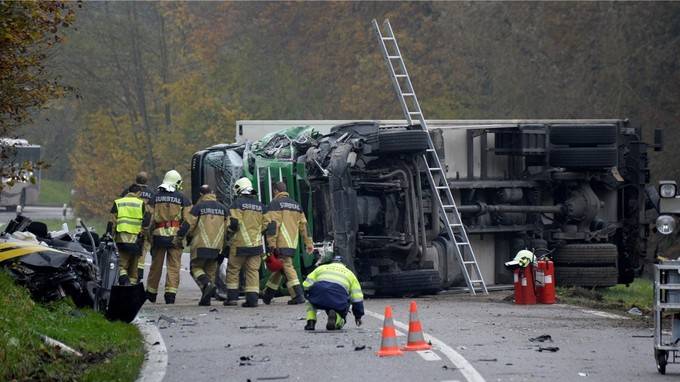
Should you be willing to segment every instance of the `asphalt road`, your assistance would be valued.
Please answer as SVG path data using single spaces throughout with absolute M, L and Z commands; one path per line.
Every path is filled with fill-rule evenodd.
M 53 207 L 31 206 L 26 206 L 23 211 L 22 214 L 28 217 L 33 220 L 46 219 L 61 219 L 63 215 L 63 211 L 62 207 Z M 0 223 L 6 223 L 17 215 L 15 211 L 7 211 L 3 208 L 4 209 L 0 209 Z M 68 212 L 70 215 L 70 208 Z
M 424 331 L 433 337 L 434 351 L 426 354 L 408 353 L 401 357 L 379 358 L 375 354 L 379 347 L 382 321 L 378 318 L 387 304 L 393 307 L 396 321 L 408 325 L 408 299 L 368 299 L 365 306 L 372 313 L 364 319 L 364 325 L 357 329 L 352 319 L 342 332 L 327 332 L 324 327 L 325 313 L 320 313 L 316 332 L 304 332 L 304 306 L 286 306 L 287 297 L 277 298 L 272 305 L 255 308 L 226 307 L 214 302 L 212 307 L 197 307 L 199 291 L 189 276 L 186 253 L 177 305 L 146 304 L 141 318 L 158 326 L 168 350 L 168 363 L 164 381 L 193 381 L 216 380 L 241 381 L 271 380 L 292 381 L 330 380 L 355 381 L 589 381 L 678 381 L 680 365 L 669 365 L 667 376 L 658 375 L 655 368 L 651 330 L 645 323 L 637 320 L 605 317 L 583 308 L 560 305 L 517 306 L 503 299 L 509 292 L 498 292 L 486 297 L 446 294 L 416 299 Z M 529 339 L 546 334 L 552 336 L 552 342 L 538 343 Z M 547 346 L 560 348 L 555 352 L 537 350 Z M 406 343 L 403 335 L 398 338 L 400 344 Z

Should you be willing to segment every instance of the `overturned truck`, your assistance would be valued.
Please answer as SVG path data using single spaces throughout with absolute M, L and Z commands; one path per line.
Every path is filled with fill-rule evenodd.
M 652 207 L 645 192 L 649 180 L 647 145 L 642 141 L 641 128 L 633 126 L 626 120 L 520 120 L 468 121 L 428 121 L 434 145 L 446 169 L 445 175 L 454 195 L 487 285 L 511 283 L 511 276 L 502 265 L 520 249 L 531 249 L 539 256 L 550 256 L 556 262 L 556 280 L 561 285 L 604 286 L 631 282 L 642 267 L 651 222 L 646 211 Z M 427 178 L 423 155 L 428 146 L 427 132 L 399 121 L 238 121 L 237 143 L 217 145 L 198 152 L 192 158 L 192 190 L 195 194 L 202 183 L 214 185 L 222 202 L 231 202 L 231 183 L 242 174 L 251 178 L 263 203 L 271 200 L 271 182 L 283 180 L 305 210 L 315 242 L 333 242 L 335 251 L 343 256 L 368 290 L 378 294 L 396 295 L 433 292 L 465 284 L 452 244 L 444 232 L 442 217 Z M 295 262 L 303 274 L 313 261 L 310 254 L 300 253 Z

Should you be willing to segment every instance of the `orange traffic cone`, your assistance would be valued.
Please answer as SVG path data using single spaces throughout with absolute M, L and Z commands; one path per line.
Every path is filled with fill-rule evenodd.
M 396 338 L 396 332 L 393 321 L 392 312 L 391 306 L 386 306 L 385 311 L 384 325 L 383 326 L 382 337 L 380 350 L 376 354 L 381 357 L 396 356 L 403 355 L 403 352 L 399 349 Z
M 433 347 L 423 339 L 424 337 L 421 324 L 418 318 L 417 306 L 415 301 L 411 301 L 409 310 L 410 314 L 409 329 L 407 343 L 407 345 L 401 349 L 407 351 L 412 351 L 429 350 Z

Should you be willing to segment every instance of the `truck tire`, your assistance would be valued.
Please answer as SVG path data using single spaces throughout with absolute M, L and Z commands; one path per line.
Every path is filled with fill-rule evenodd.
M 421 130 L 413 130 L 389 129 L 381 131 L 378 136 L 379 144 L 379 152 L 386 153 L 423 151 L 429 147 L 428 137 L 426 132 Z
M 555 266 L 555 279 L 557 286 L 571 286 L 594 287 L 608 287 L 616 285 L 618 281 L 618 269 L 612 266 L 606 267 L 577 267 Z
M 569 244 L 559 249 L 555 257 L 555 265 L 572 265 L 593 266 L 597 265 L 602 266 L 616 266 L 618 258 L 618 250 L 617 245 L 605 243 L 603 244 Z
M 438 271 L 430 269 L 425 269 L 421 270 L 414 270 L 382 274 L 373 277 L 373 282 L 376 295 L 383 296 L 401 297 L 407 295 L 433 294 L 441 290 L 441 279 Z
M 557 145 L 582 146 L 609 145 L 616 143 L 617 135 L 617 125 L 592 125 L 588 126 L 574 125 L 555 125 L 550 127 L 549 133 L 551 143 Z
M 574 147 L 570 148 L 551 148 L 549 155 L 550 155 L 549 164 L 554 167 L 575 168 L 604 168 L 615 167 L 618 162 L 618 153 L 616 147 Z

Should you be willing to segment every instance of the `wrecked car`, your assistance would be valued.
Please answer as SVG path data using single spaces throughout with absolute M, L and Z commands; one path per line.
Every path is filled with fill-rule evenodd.
M 85 225 L 71 232 L 67 230 L 48 232 L 47 227 L 44 223 L 33 221 L 19 214 L 15 219 L 11 220 L 0 237 L 0 269 L 5 269 L 13 278 L 17 284 L 27 288 L 34 300 L 41 302 L 50 302 L 69 297 L 77 307 L 89 307 L 106 315 L 108 319 L 132 322 L 144 302 L 144 291 L 142 285 L 126 286 L 117 285 L 118 265 L 118 255 L 114 243 L 110 241 L 100 241 L 98 235 L 88 229 Z

